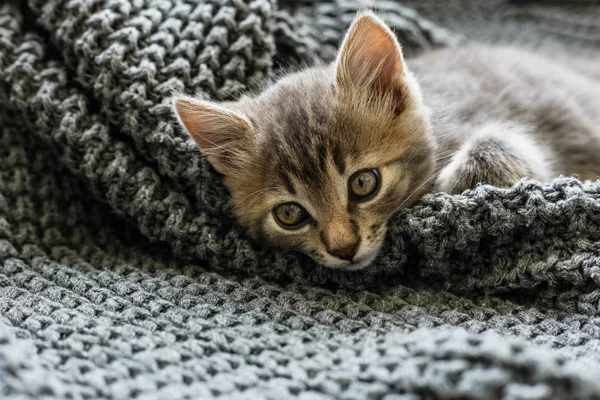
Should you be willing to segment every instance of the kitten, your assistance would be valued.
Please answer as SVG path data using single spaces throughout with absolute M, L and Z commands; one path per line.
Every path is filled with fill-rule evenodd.
M 343 42 L 336 61 L 329 66 L 312 68 L 287 76 L 257 96 L 219 104 L 184 96 L 175 96 L 174 106 L 178 119 L 217 171 L 222 173 L 233 198 L 238 219 L 255 240 L 303 252 L 326 267 L 358 270 L 370 264 L 376 257 L 384 239 L 388 219 L 400 209 L 411 205 L 427 192 L 439 190 L 457 194 L 482 182 L 506 187 L 525 177 L 547 182 L 557 175 L 578 173 L 595 178 L 600 170 L 600 81 L 548 60 L 511 49 L 481 47 L 439 50 L 405 62 L 399 44 L 390 29 L 370 11 L 357 15 Z

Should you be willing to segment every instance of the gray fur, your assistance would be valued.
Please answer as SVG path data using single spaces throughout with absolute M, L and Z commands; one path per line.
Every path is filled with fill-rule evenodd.
M 575 60 L 580 67 L 576 69 L 570 67 L 566 62 L 535 55 L 522 49 L 480 47 L 444 50 L 420 57 L 409 62 L 421 85 L 426 103 L 432 110 L 433 131 L 440 148 L 438 171 L 452 161 L 452 154 L 459 152 L 460 147 L 472 139 L 489 123 L 506 124 L 506 131 L 495 127 L 496 141 L 507 142 L 502 146 L 496 146 L 497 156 L 484 143 L 475 146 L 470 159 L 458 160 L 464 170 L 437 183 L 437 189 L 456 188 L 453 192 L 472 187 L 479 181 L 507 187 L 520 178 L 532 178 L 545 182 L 559 175 L 577 174 L 593 180 L 600 172 L 600 80 L 593 76 L 579 71 L 600 64 L 596 61 Z M 478 157 L 487 159 L 487 164 L 481 168 L 497 171 L 478 171 Z M 519 150 L 528 145 L 527 153 Z M 505 163 L 506 158 L 514 159 L 509 163 Z M 520 132 L 516 135 L 510 133 L 515 130 Z M 472 182 L 462 182 L 466 177 Z

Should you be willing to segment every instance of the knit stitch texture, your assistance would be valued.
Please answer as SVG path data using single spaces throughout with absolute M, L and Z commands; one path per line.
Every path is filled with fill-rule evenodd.
M 444 9 L 435 1 L 271 0 L 31 0 L 0 3 L 0 399 L 361 399 L 404 400 L 421 398 L 600 399 L 600 185 L 563 177 L 548 185 L 523 181 L 508 190 L 482 186 L 457 197 L 434 193 L 393 219 L 382 255 L 366 272 L 343 272 L 324 269 L 301 255 L 265 249 L 249 240 L 234 221 L 228 194 L 217 175 L 173 120 L 169 99 L 173 90 L 226 100 L 262 86 L 287 66 L 330 61 L 356 11 L 372 4 L 396 32 L 407 56 L 432 48 L 474 41 L 513 43 L 550 52 L 593 54 L 600 49 L 600 7 L 592 1 L 556 2 L 453 0 Z

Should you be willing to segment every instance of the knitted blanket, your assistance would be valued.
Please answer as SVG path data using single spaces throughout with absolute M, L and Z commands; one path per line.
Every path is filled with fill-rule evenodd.
M 339 399 L 494 398 L 521 399 L 600 398 L 600 183 L 583 183 L 573 178 L 560 178 L 548 185 L 524 181 L 507 190 L 481 186 L 458 197 L 434 193 L 393 219 L 382 255 L 366 272 L 326 271 L 303 256 L 263 248 L 247 239 L 232 217 L 229 197 L 219 178 L 172 119 L 169 98 L 173 90 L 227 100 L 259 87 L 284 68 L 331 60 L 347 26 L 365 1 L 351 0 L 129 0 L 29 0 L 0 3 L 0 399 L 143 399 Z M 600 48 L 600 6 L 589 1 L 536 3 L 527 1 L 451 1 L 441 10 L 437 1 L 375 1 L 376 9 L 396 32 L 408 56 L 436 46 L 451 46 L 465 41 L 512 42 L 560 54 L 593 52 Z

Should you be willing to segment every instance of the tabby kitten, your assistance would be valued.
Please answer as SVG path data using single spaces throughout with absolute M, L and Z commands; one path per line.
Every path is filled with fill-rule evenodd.
M 401 208 L 408 207 L 429 190 L 459 193 L 481 182 L 508 187 L 522 177 L 546 181 L 559 174 L 579 173 L 594 178 L 600 170 L 600 81 L 550 61 L 510 49 L 476 47 L 436 51 L 406 62 L 393 32 L 371 12 L 361 12 L 348 30 L 336 61 L 329 66 L 312 68 L 287 76 L 256 97 L 244 97 L 235 102 L 215 103 L 178 95 L 173 100 L 178 119 L 217 171 L 223 174 L 232 195 L 238 220 L 256 240 L 306 253 L 326 267 L 358 270 L 370 264 L 376 257 L 384 239 L 388 219 Z

